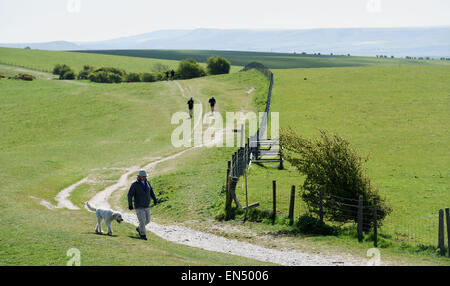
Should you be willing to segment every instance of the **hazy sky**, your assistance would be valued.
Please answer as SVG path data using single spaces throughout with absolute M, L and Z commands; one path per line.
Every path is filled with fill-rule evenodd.
M 165 29 L 219 28 L 226 29 L 295 29 L 318 28 L 369 27 L 450 26 L 450 0 L 279 0 L 146 0 L 0 0 L 0 43 L 23 42 L 37 42 L 61 40 L 72 41 L 95 41 Z

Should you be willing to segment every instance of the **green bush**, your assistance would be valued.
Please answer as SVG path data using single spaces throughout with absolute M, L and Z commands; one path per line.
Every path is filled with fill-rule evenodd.
M 93 82 L 102 83 L 118 83 L 122 81 L 122 77 L 119 75 L 114 73 L 103 71 L 97 71 L 90 74 L 89 75 L 89 80 Z
M 118 75 L 120 74 L 112 73 L 108 73 L 108 76 L 109 82 L 114 83 L 119 83 L 123 81 L 122 76 Z
M 74 80 L 75 78 L 75 72 L 72 70 L 68 70 L 70 71 L 66 71 L 61 77 L 60 75 L 60 79 L 70 80 Z
M 257 222 L 261 222 L 265 220 L 273 218 L 272 217 L 272 212 L 267 210 L 260 210 L 256 208 L 250 209 L 247 215 L 247 219 L 248 221 Z
M 75 73 L 68 65 L 64 64 L 58 64 L 56 65 L 55 65 L 53 70 L 53 74 L 58 75 L 60 80 L 65 79 L 75 79 Z M 67 75 L 65 74 L 68 73 Z
M 77 78 L 80 80 L 84 80 L 89 78 L 89 74 L 95 70 L 95 68 L 91 66 L 87 65 L 85 65 L 82 71 L 80 71 Z
M 306 214 L 304 214 L 300 216 L 299 217 L 296 225 L 300 232 L 304 234 L 323 235 L 337 235 L 338 231 L 339 230 L 335 227 L 330 226 L 321 221 L 321 220 Z
M 124 70 L 118 68 L 110 67 L 103 67 L 96 69 L 95 72 L 99 72 L 102 71 L 117 74 L 121 76 L 122 77 L 126 74 Z
M 156 81 L 164 81 L 166 79 L 165 74 L 164 72 L 158 72 L 154 74 L 155 76 Z
M 140 82 L 141 80 L 141 78 L 139 74 L 137 73 L 132 73 L 134 72 L 127 74 L 126 73 L 125 80 L 127 82 Z
M 205 71 L 195 60 L 191 59 L 186 59 L 181 61 L 180 62 L 176 72 L 177 78 L 184 79 L 188 79 L 200 77 L 207 75 Z
M 208 58 L 207 63 L 207 68 L 208 74 L 214 75 L 221 74 L 228 74 L 230 70 L 231 65 L 230 62 L 223 57 L 217 56 L 219 57 L 212 57 Z
M 151 73 L 143 73 L 141 77 L 141 81 L 144 82 L 155 82 L 157 77 L 155 74 Z
M 377 199 L 378 220 L 379 224 L 392 211 L 386 200 L 381 198 L 377 189 L 371 184 L 370 180 L 365 174 L 362 164 L 363 159 L 351 148 L 349 142 L 336 135 L 331 135 L 324 131 L 320 131 L 321 137 L 311 140 L 300 137 L 290 128 L 280 130 L 280 145 L 283 146 L 286 160 L 292 164 L 301 174 L 306 176 L 301 189 L 301 197 L 308 207 L 309 212 L 318 215 L 320 204 L 319 195 L 322 191 L 323 213 L 325 218 L 332 221 L 343 223 L 352 221 L 357 223 L 357 201 L 362 195 L 364 207 L 369 210 L 374 208 L 374 198 Z M 367 232 L 372 228 L 373 222 L 370 216 L 364 216 L 363 225 L 363 231 Z M 336 197 L 346 198 L 343 205 Z

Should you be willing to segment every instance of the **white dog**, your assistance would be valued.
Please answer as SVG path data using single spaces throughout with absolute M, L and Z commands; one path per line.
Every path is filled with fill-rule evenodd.
M 121 213 L 117 212 L 107 209 L 97 209 L 91 206 L 90 206 L 88 202 L 86 202 L 86 208 L 90 211 L 95 212 L 97 217 L 97 225 L 95 229 L 96 234 L 97 233 L 103 233 L 101 226 L 102 219 L 104 219 L 106 225 L 108 229 L 108 235 L 112 235 L 111 223 L 114 219 L 115 220 L 119 223 L 123 221 L 123 219 Z

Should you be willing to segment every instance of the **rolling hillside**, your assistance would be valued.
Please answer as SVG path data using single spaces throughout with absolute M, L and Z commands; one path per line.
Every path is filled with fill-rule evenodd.
M 254 61 L 262 63 L 268 67 L 273 69 L 306 68 L 338 67 L 384 65 L 450 65 L 450 61 L 432 60 L 415 60 L 368 57 L 340 56 L 320 55 L 284 53 L 250 52 L 238 51 L 201 50 L 86 50 L 77 52 L 88 53 L 114 55 L 118 55 L 130 57 L 155 58 L 170 60 L 180 60 L 186 58 L 192 58 L 200 62 L 205 63 L 209 57 L 216 56 L 222 56 L 228 59 L 232 65 L 239 66 L 244 66 L 249 63 Z

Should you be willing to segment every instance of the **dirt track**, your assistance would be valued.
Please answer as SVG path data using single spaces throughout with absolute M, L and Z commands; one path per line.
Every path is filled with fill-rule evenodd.
M 220 236 L 191 229 L 183 226 L 167 225 L 162 225 L 152 222 L 146 227 L 149 231 L 164 239 L 175 243 L 217 252 L 226 253 L 282 265 L 336 265 L 337 261 L 341 265 L 365 265 L 365 261 L 348 255 L 341 255 L 327 256 L 296 251 L 297 250 L 282 250 L 266 248 L 245 242 L 225 238 Z M 110 208 L 109 199 L 113 193 L 121 188 L 128 186 L 134 179 L 129 176 L 136 172 L 142 167 L 134 166 L 127 169 L 117 182 L 95 195 L 89 202 L 93 206 L 97 208 Z M 77 208 L 70 200 L 70 192 L 88 179 L 86 178 L 61 191 L 55 198 L 58 202 L 58 207 L 65 207 L 72 210 Z M 204 146 L 204 145 L 189 148 L 169 156 L 161 158 L 141 168 L 148 170 L 153 168 L 160 163 L 177 158 L 187 152 Z M 138 221 L 135 214 L 121 210 L 125 221 L 134 225 L 138 225 Z M 214 140 L 222 140 L 223 134 L 226 130 L 224 129 L 220 136 Z M 177 83 L 184 98 L 184 92 L 181 86 Z M 195 124 L 194 131 L 197 124 Z

